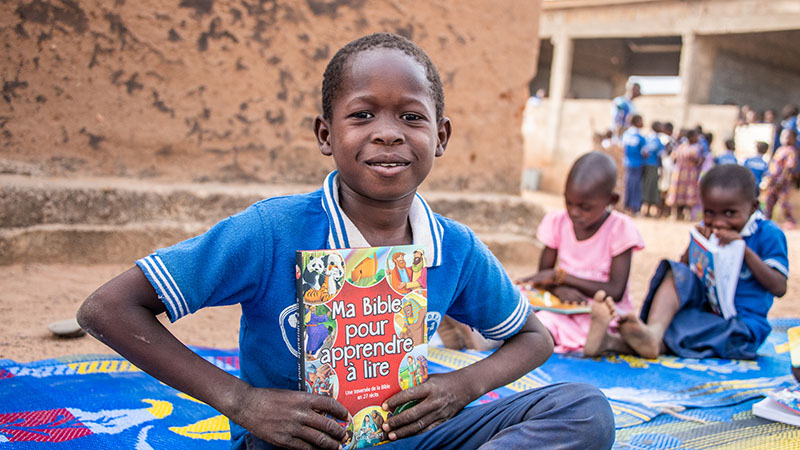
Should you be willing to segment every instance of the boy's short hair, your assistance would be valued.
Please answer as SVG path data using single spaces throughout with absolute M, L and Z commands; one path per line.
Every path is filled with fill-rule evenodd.
M 428 55 L 418 46 L 404 37 L 391 33 L 380 32 L 368 35 L 355 40 L 347 44 L 338 51 L 329 62 L 324 72 L 322 86 L 322 101 L 323 117 L 327 120 L 331 120 L 333 104 L 342 82 L 344 71 L 351 57 L 356 54 L 377 48 L 395 49 L 399 50 L 410 56 L 424 68 L 427 80 L 430 84 L 430 93 L 435 105 L 437 123 L 444 115 L 444 97 L 443 86 L 437 69 Z
M 718 165 L 709 170 L 700 180 L 700 193 L 706 192 L 712 188 L 718 187 L 725 189 L 737 189 L 749 200 L 755 200 L 757 192 L 755 178 L 751 170 L 743 166 L 736 164 L 725 164 Z
M 756 148 L 758 152 L 763 154 L 767 152 L 769 147 L 768 143 L 763 141 L 759 141 L 757 142 L 756 143 Z

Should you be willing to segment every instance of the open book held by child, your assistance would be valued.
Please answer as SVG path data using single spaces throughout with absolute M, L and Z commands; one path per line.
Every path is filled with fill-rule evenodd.
M 705 174 L 699 183 L 704 221 L 695 228 L 706 239 L 714 236 L 722 247 L 740 240 L 746 245 L 733 299 L 736 316 L 726 317 L 714 310 L 703 281 L 689 268 L 688 248 L 679 261 L 662 260 L 657 269 L 639 315 L 627 314 L 619 317 L 619 335 L 605 333 L 606 326 L 617 314 L 610 299 L 603 300 L 604 293 L 597 293 L 592 309 L 592 331 L 602 337 L 591 353 L 595 355 L 607 352 L 635 354 L 651 359 L 666 352 L 689 358 L 715 357 L 733 359 L 755 359 L 758 349 L 772 330 L 766 318 L 774 298 L 785 295 L 789 268 L 786 236 L 776 224 L 764 218 L 758 208 L 754 177 L 750 170 L 739 165 L 727 164 L 714 167 Z
M 376 33 L 351 42 L 336 53 L 325 70 L 322 87 L 322 114 L 315 119 L 314 131 L 321 154 L 333 157 L 336 168 L 325 180 L 323 188 L 311 193 L 265 199 L 215 225 L 205 234 L 153 253 L 97 290 L 83 304 L 77 317 L 84 328 L 152 376 L 206 403 L 231 419 L 232 448 L 339 449 L 349 439 L 340 422 L 348 419 L 347 409 L 334 398 L 298 390 L 296 250 L 417 244 L 426 248 L 428 296 L 428 339 L 446 314 L 481 331 L 484 337 L 506 341 L 487 358 L 454 372 L 430 375 L 427 381 L 389 397 L 381 406 L 386 412 L 413 401 L 419 402 L 378 424 L 391 442 L 382 448 L 476 448 L 485 444 L 496 449 L 529 447 L 532 438 L 540 447 L 610 448 L 614 439 L 613 413 L 600 390 L 583 384 L 558 384 L 531 390 L 471 408 L 464 407 L 487 392 L 511 382 L 542 364 L 552 354 L 552 341 L 498 261 L 467 227 L 433 213 L 416 191 L 446 147 L 453 127 L 444 113 L 443 87 L 438 72 L 427 54 L 409 40 L 391 33 Z M 165 312 L 174 321 L 201 308 L 240 303 L 242 314 L 239 344 L 241 379 L 233 376 L 196 355 L 165 328 L 155 316 Z

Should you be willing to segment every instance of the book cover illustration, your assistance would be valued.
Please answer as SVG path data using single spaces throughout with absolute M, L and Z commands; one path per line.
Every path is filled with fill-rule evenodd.
M 800 386 L 780 389 L 769 393 L 766 398 L 752 405 L 752 411 L 754 415 L 770 420 L 784 423 L 796 426 L 800 426 Z
M 727 319 L 737 315 L 734 303 L 734 297 L 744 255 L 745 244 L 743 240 L 736 240 L 724 246 L 719 245 L 717 238 L 713 233 L 708 240 L 696 229 L 690 229 L 689 259 L 689 268 L 703 283 L 712 310 Z
M 591 308 L 587 305 L 583 305 L 566 303 L 561 302 L 559 298 L 548 291 L 525 285 L 520 285 L 521 291 L 527 298 L 534 310 L 542 310 L 565 314 L 570 314 L 589 313 Z
M 800 386 L 795 386 L 793 387 L 780 389 L 769 393 L 768 396 L 779 404 L 800 417 Z
M 344 449 L 362 448 L 377 444 L 387 439 L 380 426 L 393 413 L 383 411 L 380 404 L 395 393 L 422 383 L 427 379 L 427 274 L 424 247 L 408 245 L 404 246 L 305 251 L 298 251 L 296 273 L 298 303 L 300 307 L 299 347 L 300 353 L 299 376 L 300 388 L 315 394 L 331 396 L 344 405 L 352 416 L 345 425 L 348 435 Z

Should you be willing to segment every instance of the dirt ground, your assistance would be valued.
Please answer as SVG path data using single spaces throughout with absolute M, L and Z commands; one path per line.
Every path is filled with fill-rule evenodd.
M 2 323 L 0 330 L 0 359 L 11 359 L 21 362 L 76 354 L 99 353 L 113 353 L 108 347 L 88 336 L 70 339 L 56 338 L 46 328 L 51 322 L 72 317 L 83 300 L 105 281 L 128 269 L 130 265 L 108 264 L 102 265 L 30 264 L 22 265 L 0 266 L 0 316 Z M 630 285 L 634 300 L 640 302 L 646 291 L 649 278 L 659 260 L 664 257 L 675 258 L 684 250 L 690 223 L 666 219 L 636 218 L 636 223 L 644 237 L 646 248 L 634 256 Z M 234 306 L 204 310 L 167 326 L 183 341 L 190 345 L 232 348 L 237 345 L 239 308 Z M 776 301 L 770 313 L 770 317 L 800 317 L 800 271 L 795 263 L 792 268 L 787 294 Z M 560 208 L 563 200 L 558 196 L 537 192 L 526 194 L 548 208 Z M 800 230 L 787 231 L 790 261 L 795 262 L 800 251 Z M 535 263 L 529 267 L 507 267 L 513 278 L 535 270 Z

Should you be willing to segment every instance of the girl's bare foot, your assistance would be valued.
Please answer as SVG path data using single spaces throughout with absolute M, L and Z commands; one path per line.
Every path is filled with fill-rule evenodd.
M 608 330 L 609 325 L 616 315 L 616 309 L 612 298 L 606 295 L 605 291 L 600 290 L 595 293 L 591 307 L 591 321 L 584 348 L 584 355 L 590 357 L 597 356 L 607 351 L 612 350 L 615 346 L 612 341 L 621 338 L 609 335 Z
M 619 330 L 621 335 L 624 340 L 639 356 L 650 359 L 656 359 L 659 354 L 663 353 L 660 340 L 635 313 L 630 313 L 620 318 L 619 325 Z

